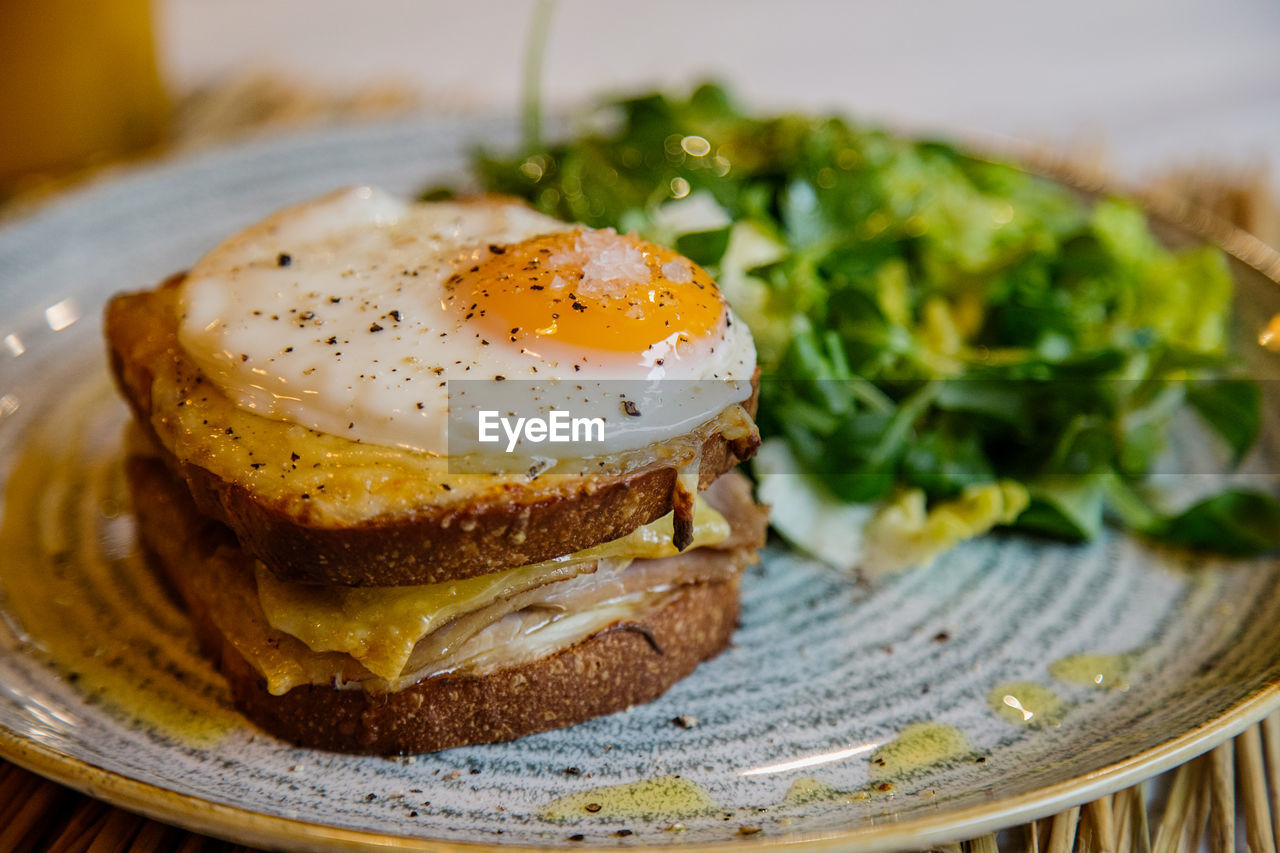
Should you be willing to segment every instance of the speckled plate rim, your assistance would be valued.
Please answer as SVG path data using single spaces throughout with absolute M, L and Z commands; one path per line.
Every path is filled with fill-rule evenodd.
M 696 853 L 787 848 L 825 853 L 919 848 L 967 839 L 1048 816 L 1123 789 L 1186 762 L 1233 738 L 1280 708 L 1280 682 L 1272 682 L 1217 715 L 1155 747 L 1066 781 L 986 804 L 931 816 L 824 832 L 798 832 L 784 837 L 670 845 L 674 849 Z M 287 849 L 302 847 L 344 850 L 397 849 L 452 853 L 562 851 L 561 847 L 465 842 L 382 834 L 301 821 L 210 801 L 125 776 L 65 754 L 0 726 L 0 758 L 109 804 L 190 830 L 248 845 Z M 1138 200 L 1151 216 L 1217 246 L 1280 287 L 1280 253 L 1256 237 L 1177 197 L 1128 188 L 1107 175 L 1009 140 L 973 139 L 966 149 L 984 151 L 1089 194 L 1119 193 Z M 100 185 L 182 160 L 182 154 L 110 171 L 83 186 L 32 206 L 5 226 L 44 208 L 75 203 L 79 195 Z M 252 141 L 233 147 L 274 146 L 316 134 L 316 130 Z M 616 853 L 617 848 L 586 846 L 583 853 Z
M 822 833 L 797 833 L 789 837 L 671 846 L 692 853 L 718 853 L 751 849 L 787 848 L 825 853 L 855 849 L 869 851 L 917 848 L 970 838 L 1044 817 L 1125 788 L 1186 762 L 1239 734 L 1280 708 L 1280 683 L 1273 683 L 1229 710 L 1159 746 L 1065 782 L 985 805 L 929 817 Z M 254 846 L 294 848 L 302 846 L 344 850 L 397 849 L 452 853 L 562 851 L 561 847 L 485 844 L 388 835 L 304 822 L 201 799 L 108 771 L 0 729 L 0 756 L 20 766 L 110 804 L 194 831 Z M 585 853 L 616 853 L 617 848 L 581 847 Z

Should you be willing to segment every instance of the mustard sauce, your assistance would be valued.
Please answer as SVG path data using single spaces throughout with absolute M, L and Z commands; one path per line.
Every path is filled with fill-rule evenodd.
M 1055 679 L 1065 683 L 1093 687 L 1104 690 L 1128 690 L 1128 677 L 1136 656 L 1131 654 L 1097 655 L 1086 654 L 1067 657 L 1049 664 L 1049 673 Z
M 813 803 L 847 803 L 864 801 L 871 798 L 873 789 L 847 791 L 839 789 L 827 782 L 813 777 L 800 777 L 792 782 L 779 805 L 783 807 L 807 805 Z
M 909 725 L 901 731 L 897 738 L 877 748 L 872 754 L 870 760 L 870 773 L 873 783 L 900 778 L 931 767 L 964 759 L 974 754 L 974 750 L 965 735 L 953 726 L 934 722 L 922 722 Z
M 988 703 L 992 711 L 1011 724 L 1036 728 L 1059 725 L 1066 710 L 1066 703 L 1048 687 L 1030 682 L 1013 682 L 996 686 L 988 695 Z
M 135 547 L 121 460 L 121 407 L 114 405 L 104 376 L 71 390 L 28 433 L 16 456 L 6 488 L 0 547 L 6 558 L 0 566 L 0 610 L 25 647 L 45 660 L 91 704 L 100 704 L 128 721 L 193 746 L 210 746 L 243 723 L 231 706 L 226 686 L 199 652 L 193 628 Z
M 543 808 L 541 814 L 545 819 L 555 821 L 574 821 L 588 818 L 644 820 L 648 821 L 667 820 L 700 816 L 715 811 L 718 806 L 706 790 L 696 783 L 679 776 L 660 776 L 630 783 L 603 787 L 572 794 L 556 799 Z
M 786 808 L 816 803 L 857 803 L 893 794 L 898 780 L 929 768 L 970 758 L 976 754 L 965 735 L 953 726 L 934 722 L 924 722 L 907 725 L 896 738 L 881 745 L 872 753 L 869 762 L 870 783 L 862 788 L 851 790 L 840 789 L 825 781 L 812 777 L 801 777 L 794 780 L 777 807 Z

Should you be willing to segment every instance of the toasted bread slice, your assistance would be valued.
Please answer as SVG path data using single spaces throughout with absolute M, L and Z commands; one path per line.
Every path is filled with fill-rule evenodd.
M 373 586 L 419 584 L 467 578 L 564 555 L 617 538 L 681 506 L 682 485 L 695 477 L 700 489 L 753 454 L 760 440 L 753 423 L 755 396 L 685 437 L 592 465 L 592 473 L 536 477 L 455 474 L 448 470 L 447 460 L 410 451 L 364 444 L 258 415 L 237 407 L 204 377 L 179 346 L 177 306 L 178 275 L 151 291 L 116 296 L 106 312 L 106 333 L 115 377 L 139 420 L 157 439 L 172 470 L 182 478 L 201 512 L 230 526 L 242 546 L 282 579 L 314 583 Z
M 732 483 L 736 507 L 726 513 L 734 532 L 717 550 L 697 549 L 665 560 L 689 561 L 689 578 L 702 578 L 655 597 L 650 607 L 546 656 L 504 667 L 439 674 L 398 690 L 379 689 L 377 682 L 361 682 L 358 667 L 336 661 L 334 654 L 314 655 L 319 664 L 337 666 L 342 689 L 331 683 L 304 683 L 276 696 L 267 689 L 267 681 L 242 652 L 244 639 L 229 635 L 210 596 L 222 586 L 217 575 L 229 563 L 252 564 L 225 527 L 200 515 L 183 487 L 156 457 L 130 456 L 127 471 L 141 536 L 155 563 L 187 604 L 205 649 L 228 679 L 237 706 L 255 723 L 279 737 L 306 746 L 344 751 L 385 754 L 433 751 L 459 745 L 506 740 L 610 713 L 654 698 L 726 646 L 737 619 L 739 572 L 764 541 L 765 511 L 751 503 L 745 484 Z M 266 638 L 275 648 L 297 640 L 287 636 Z M 253 601 L 235 601 L 230 606 L 253 607 Z

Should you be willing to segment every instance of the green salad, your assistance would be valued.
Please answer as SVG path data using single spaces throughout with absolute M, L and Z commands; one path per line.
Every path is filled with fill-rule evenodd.
M 762 372 L 759 424 L 766 441 L 753 470 L 780 534 L 832 561 L 878 572 L 924 563 L 961 540 L 1001 527 L 1068 540 L 1089 540 L 1108 522 L 1157 541 L 1239 555 L 1264 553 L 1280 547 L 1280 504 L 1266 494 L 1229 488 L 1175 509 L 1151 475 L 1182 410 L 1194 411 L 1237 463 L 1255 441 L 1260 427 L 1260 393 L 1228 351 L 1232 281 L 1224 256 L 1212 247 L 1167 250 L 1153 235 L 1141 209 L 1121 198 L 1088 203 L 1065 187 L 936 142 L 912 140 L 829 116 L 746 116 L 720 87 L 705 84 L 683 100 L 657 94 L 607 103 L 570 140 L 514 153 L 478 152 L 473 165 L 485 190 L 523 197 L 545 213 L 596 227 L 613 226 L 671 246 L 708 269 L 755 335 Z

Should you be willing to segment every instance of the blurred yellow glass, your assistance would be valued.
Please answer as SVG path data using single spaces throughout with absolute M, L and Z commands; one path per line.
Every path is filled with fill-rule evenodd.
M 156 66 L 150 0 L 0 0 L 0 183 L 12 183 L 25 174 L 60 171 L 83 166 L 149 146 L 160 138 L 167 112 L 166 99 Z

